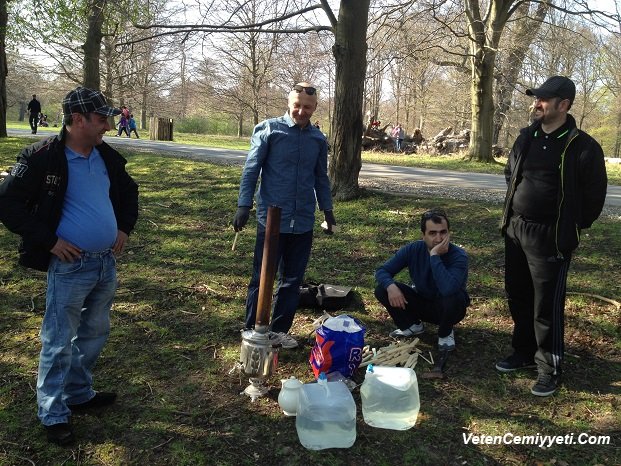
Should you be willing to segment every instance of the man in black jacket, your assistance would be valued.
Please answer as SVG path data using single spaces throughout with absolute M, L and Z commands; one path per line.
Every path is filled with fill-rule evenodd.
M 116 393 L 93 391 L 92 369 L 108 337 L 110 329 L 109 313 L 117 286 L 115 257 L 123 251 L 138 216 L 138 186 L 125 170 L 126 160 L 102 140 L 104 133 L 110 130 L 109 117 L 120 114 L 120 110 L 108 106 L 100 91 L 79 87 L 67 94 L 63 102 L 64 124 L 59 135 L 37 143 L 23 150 L 11 172 L 0 185 L 0 220 L 11 231 L 21 236 L 19 264 L 47 272 L 46 310 L 40 334 L 42 345 L 40 356 L 37 385 L 38 415 L 47 432 L 48 441 L 62 445 L 73 443 L 74 437 L 69 421 L 72 412 L 112 404 L 116 398 Z
M 505 170 L 508 187 L 501 226 L 505 241 L 505 286 L 509 307 L 514 323 L 512 343 L 514 353 L 496 364 L 497 371 L 508 372 L 537 367 L 539 377 L 530 392 L 537 396 L 550 396 L 557 390 L 561 374 L 561 364 L 564 353 L 564 311 L 567 274 L 573 250 L 578 246 L 581 229 L 589 228 L 601 213 L 606 196 L 607 178 L 602 148 L 592 137 L 577 128 L 574 118 L 567 113 L 575 97 L 575 85 L 568 77 L 552 76 L 540 88 L 527 90 L 525 94 L 535 96 L 534 111 L 535 121 L 529 127 L 522 129 L 512 149 Z
M 29 112 L 29 123 L 33 134 L 37 134 L 37 126 L 39 119 L 39 115 L 41 111 L 41 106 L 40 102 L 36 99 L 36 95 L 32 94 L 32 100 L 28 104 L 27 109 Z

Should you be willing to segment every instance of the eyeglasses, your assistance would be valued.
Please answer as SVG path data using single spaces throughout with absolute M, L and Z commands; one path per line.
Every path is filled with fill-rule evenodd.
M 314 95 L 316 92 L 316 88 L 312 87 L 307 87 L 295 84 L 292 89 L 299 93 L 303 91 L 305 91 L 307 95 Z

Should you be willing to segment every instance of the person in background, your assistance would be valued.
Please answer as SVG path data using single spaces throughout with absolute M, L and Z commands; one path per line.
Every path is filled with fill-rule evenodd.
M 375 295 L 378 300 L 387 310 L 398 328 L 389 334 L 395 338 L 415 336 L 424 332 L 424 322 L 438 324 L 438 346 L 440 350 L 451 351 L 455 349 L 454 326 L 465 317 L 470 301 L 466 288 L 468 272 L 468 257 L 464 250 L 450 242 L 450 227 L 448 217 L 443 210 L 433 209 L 423 213 L 420 222 L 422 239 L 405 245 L 375 272 L 377 284 Z M 408 284 L 395 281 L 394 277 L 407 266 L 412 283 Z
M 59 134 L 23 149 L 11 172 L 0 184 L 0 221 L 12 232 L 21 236 L 19 263 L 24 266 L 47 272 L 46 308 L 40 333 L 41 345 L 36 392 L 39 418 L 46 431 L 48 441 L 60 445 L 67 445 L 76 441 L 70 421 L 72 413 L 110 405 L 118 396 L 113 392 L 95 391 L 93 387 L 93 368 L 108 338 L 110 330 L 110 310 L 117 287 L 116 257 L 123 252 L 138 217 L 138 186 L 125 170 L 126 161 L 119 153 L 103 141 L 103 135 L 110 130 L 109 117 L 119 114 L 120 110 L 109 106 L 101 92 L 79 86 L 67 94 L 63 101 L 64 122 Z
M 131 113 L 128 122 L 129 133 L 128 136 L 131 137 L 131 135 L 132 131 L 136 136 L 136 138 L 140 138 L 137 132 L 137 125 L 133 115 Z
M 247 223 L 259 176 L 261 180 L 256 194 L 257 214 L 257 232 L 254 254 L 252 278 L 248 286 L 245 326 L 252 329 L 255 325 L 260 277 L 268 206 L 276 205 L 282 208 L 281 216 L 278 257 L 278 284 L 273 303 L 273 314 L 271 322 L 271 338 L 285 348 L 295 348 L 299 344 L 289 333 L 299 301 L 299 287 L 302 282 L 311 251 L 316 204 L 324 213 L 327 226 L 324 231 L 331 233 L 336 222 L 334 218 L 330 184 L 327 172 L 327 156 L 328 146 L 325 136 L 311 124 L 311 118 L 317 107 L 318 102 L 316 88 L 305 81 L 293 86 L 288 96 L 288 110 L 283 116 L 263 121 L 254 128 L 250 148 L 242 174 L 236 213 L 233 220 L 234 231 L 240 231 Z
M 123 132 L 124 133 L 126 134 L 129 139 L 130 135 L 128 127 L 128 120 L 125 116 L 125 115 L 121 114 L 120 119 L 118 123 L 118 131 L 117 136 L 121 136 Z
M 37 99 L 35 94 L 33 94 L 32 99 L 28 104 L 27 109 L 29 112 L 29 122 L 31 129 L 32 134 L 37 134 L 37 127 L 39 119 L 39 115 L 41 111 L 41 104 Z
M 568 77 L 554 76 L 544 82 L 540 88 L 526 90 L 526 94 L 534 97 L 533 124 L 522 129 L 511 150 L 505 170 L 508 187 L 501 226 L 505 244 L 505 287 L 509 308 L 514 324 L 512 341 L 513 353 L 496 364 L 496 369 L 504 373 L 536 367 L 538 372 L 537 380 L 531 390 L 532 395 L 544 397 L 555 393 L 560 382 L 564 352 L 564 312 L 567 274 L 574 249 L 579 245 L 581 229 L 589 228 L 602 212 L 607 190 L 607 175 L 602 148 L 592 137 L 577 128 L 574 118 L 568 113 L 575 98 L 575 85 Z

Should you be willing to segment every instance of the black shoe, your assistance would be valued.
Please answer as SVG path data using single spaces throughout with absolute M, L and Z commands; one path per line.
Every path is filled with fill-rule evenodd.
M 65 446 L 70 444 L 74 442 L 75 438 L 71 428 L 70 424 L 66 423 L 59 423 L 48 426 L 44 426 L 47 433 L 47 438 L 49 442 L 54 443 L 60 446 Z
M 68 408 L 72 411 L 79 411 L 107 406 L 113 403 L 117 399 L 117 394 L 112 392 L 97 392 L 94 397 L 86 402 L 78 404 L 67 404 Z
M 517 353 L 513 353 L 513 354 L 503 360 L 498 362 L 495 367 L 498 371 L 507 373 L 523 369 L 529 369 L 536 368 L 536 365 L 533 359 L 527 359 Z
M 531 393 L 536 396 L 545 397 L 549 396 L 555 393 L 558 388 L 560 380 L 559 376 L 550 374 L 545 374 L 539 373 L 537 381 L 531 390 Z

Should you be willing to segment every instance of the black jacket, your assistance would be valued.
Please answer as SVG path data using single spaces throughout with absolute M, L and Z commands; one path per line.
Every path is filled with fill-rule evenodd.
M 57 242 L 56 231 L 60 221 L 68 180 L 68 165 L 65 154 L 65 132 L 64 127 L 60 134 L 34 144 L 24 149 L 20 154 L 10 173 L 0 184 L 0 221 L 11 231 L 21 236 L 22 240 L 19 247 L 21 265 L 43 271 L 47 270 L 51 255 L 50 251 Z M 126 160 L 106 143 L 97 146 L 106 167 L 110 181 L 109 194 L 116 218 L 118 229 L 129 235 L 134 228 L 138 215 L 138 186 L 125 170 Z
M 604 205 L 607 188 L 607 177 L 603 152 L 601 146 L 590 136 L 576 127 L 575 120 L 571 115 L 567 115 L 570 131 L 567 138 L 567 144 L 561 156 L 559 191 L 557 197 L 557 208 L 555 224 L 555 239 L 558 258 L 572 251 L 579 245 L 581 229 L 589 228 L 599 216 Z M 536 122 L 528 127 L 522 129 L 511 150 L 505 170 L 505 176 L 508 186 L 501 226 L 502 234 L 506 232 L 507 225 L 512 214 L 512 202 L 516 187 L 520 180 L 524 158 L 528 155 L 530 145 L 535 131 L 540 129 L 540 123 Z

